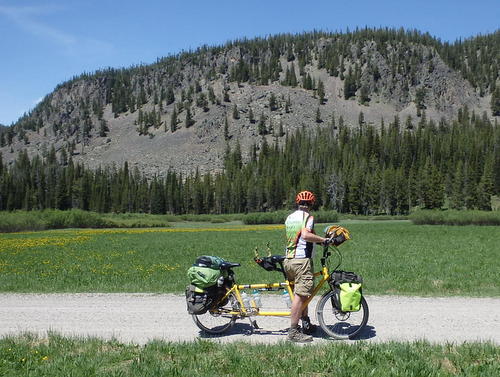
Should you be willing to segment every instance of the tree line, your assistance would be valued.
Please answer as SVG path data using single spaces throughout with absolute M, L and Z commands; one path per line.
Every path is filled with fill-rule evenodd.
M 463 107 L 454 122 L 426 120 L 425 111 L 417 122 L 410 118 L 401 121 L 397 116 L 387 123 L 382 119 L 379 125 L 366 124 L 361 112 L 357 126 L 345 125 L 342 117 L 333 114 L 327 122 L 305 126 L 284 137 L 263 135 L 260 143 L 251 146 L 248 154 L 243 154 L 239 144 L 227 145 L 223 172 L 202 174 L 197 171 L 186 176 L 170 170 L 165 176 L 148 177 L 135 168 L 131 170 L 127 163 L 120 167 L 112 166 L 91 170 L 52 148 L 43 156 L 28 157 L 27 152 L 21 152 L 15 162 L 9 166 L 3 162 L 0 153 L 0 210 L 57 208 L 62 210 L 76 208 L 100 212 L 189 213 L 234 213 L 276 210 L 293 207 L 296 191 L 310 189 L 318 195 L 318 208 L 337 210 L 343 213 L 368 214 L 406 214 L 414 208 L 442 208 L 491 210 L 491 195 L 500 195 L 500 128 L 484 115 L 480 116 Z

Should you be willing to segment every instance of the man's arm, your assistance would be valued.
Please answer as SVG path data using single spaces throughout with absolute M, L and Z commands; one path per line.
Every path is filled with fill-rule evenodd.
M 313 233 L 306 228 L 303 228 L 301 231 L 301 238 L 305 240 L 306 242 L 321 243 L 325 242 L 328 239 L 323 237 L 322 237 Z

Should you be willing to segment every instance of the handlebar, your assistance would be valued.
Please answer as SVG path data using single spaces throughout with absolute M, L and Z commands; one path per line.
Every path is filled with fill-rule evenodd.
M 342 255 L 339 250 L 334 244 L 323 245 L 323 254 L 321 259 L 321 263 L 322 267 L 325 267 L 328 259 L 332 254 L 330 250 L 330 247 L 334 247 L 333 248 L 338 255 L 339 257 L 339 262 L 335 268 L 332 270 L 336 270 L 342 263 Z

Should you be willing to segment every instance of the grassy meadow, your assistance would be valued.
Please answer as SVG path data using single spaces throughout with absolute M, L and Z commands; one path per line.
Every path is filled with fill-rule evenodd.
M 434 210 L 419 210 L 412 213 L 409 218 L 414 224 L 421 225 L 425 224 L 432 225 L 496 225 L 496 226 L 500 225 L 500 211 L 487 211 L 471 210 L 467 211 L 455 210 L 448 210 L 444 211 Z
M 273 345 L 254 345 L 246 343 L 222 344 L 205 340 L 189 343 L 171 343 L 156 341 L 140 346 L 96 339 L 63 338 L 52 333 L 47 340 L 28 335 L 0 339 L 0 376 L 50 376 L 54 377 L 129 376 L 317 376 L 445 376 L 498 376 L 500 372 L 500 348 L 490 343 L 445 344 L 441 345 L 424 342 L 402 343 L 355 343 L 333 342 L 325 346 L 310 345 L 303 347 L 288 343 Z M 301 354 L 300 363 L 295 356 Z
M 193 214 L 173 215 L 169 214 L 159 215 L 139 213 L 99 213 L 74 209 L 66 211 L 47 209 L 39 211 L 0 211 L 0 233 L 28 231 L 37 231 L 53 229 L 82 228 L 137 228 L 160 227 L 170 227 L 174 223 L 178 224 L 187 223 L 203 223 L 222 224 L 226 223 L 263 224 L 283 224 L 290 211 L 285 210 L 270 212 L 255 213 L 217 214 Z M 331 222 L 337 222 L 339 217 L 338 212 L 321 210 L 315 212 L 316 221 Z
M 266 255 L 266 245 L 268 241 L 274 254 L 283 253 L 284 229 L 282 225 L 242 225 L 229 222 L 221 224 L 199 223 L 181 224 L 166 228 L 118 229 L 76 229 L 0 234 L 0 292 L 169 292 L 182 293 L 187 283 L 186 270 L 199 255 L 218 255 L 228 260 L 241 263 L 242 267 L 235 268 L 237 281 L 241 283 L 279 281 L 281 273 L 265 271 L 253 262 L 254 250 L 258 246 L 261 255 Z M 415 225 L 408 221 L 382 221 L 374 222 L 351 220 L 343 223 L 351 232 L 353 239 L 340 246 L 343 256 L 343 269 L 355 271 L 365 278 L 364 294 L 391 294 L 437 296 L 459 295 L 482 296 L 500 296 L 499 254 L 500 228 L 493 226 L 445 226 Z M 318 224 L 317 232 L 321 233 L 323 226 Z M 319 266 L 318 254 L 315 266 Z

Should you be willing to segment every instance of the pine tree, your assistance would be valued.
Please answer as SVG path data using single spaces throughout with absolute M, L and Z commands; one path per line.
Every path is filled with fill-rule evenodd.
M 493 117 L 494 116 L 500 116 L 500 86 L 496 86 L 492 93 L 491 100 L 490 104 Z
M 320 105 L 324 104 L 325 100 L 325 90 L 323 82 L 319 79 L 318 78 L 318 83 L 317 94 L 319 99 L 319 103 Z
M 289 85 L 293 87 L 296 87 L 298 84 L 297 78 L 296 76 L 294 63 L 292 62 L 290 70 L 290 74 L 288 86 Z
M 360 89 L 360 95 L 359 100 L 360 104 L 365 105 L 369 103 L 370 101 L 369 90 L 367 86 L 366 85 L 362 85 Z
M 424 103 L 426 94 L 426 89 L 424 88 L 420 88 L 416 90 L 415 98 L 415 102 L 417 110 L 417 117 L 420 117 L 422 114 L 422 110 L 426 109 L 426 107 Z
M 197 97 L 196 102 L 197 107 L 198 107 L 202 108 L 204 112 L 208 112 L 209 110 L 208 106 L 208 102 L 205 94 L 203 93 L 199 93 Z
M 171 116 L 170 127 L 172 133 L 176 131 L 177 127 L 178 120 L 177 117 L 177 113 L 175 109 L 174 109 Z
M 337 128 L 335 118 L 335 114 L 336 113 L 332 112 L 331 119 L 330 123 L 331 129 L 336 130 Z
M 229 92 L 229 87 L 225 86 L 224 85 L 223 92 L 223 101 L 226 102 L 232 102 L 230 101 Z
M 277 104 L 276 95 L 275 97 L 274 93 L 271 93 L 269 100 L 269 105 L 270 111 L 275 111 L 277 108 Z
M 175 102 L 175 95 L 172 87 L 170 85 L 167 89 L 166 96 L 166 102 L 167 106 Z
M 109 132 L 109 129 L 107 125 L 107 121 L 103 119 L 101 119 L 100 122 L 100 127 L 99 136 L 102 137 L 106 137 L 108 132 Z
M 209 86 L 208 89 L 208 98 L 211 103 L 214 104 L 216 103 L 216 97 L 213 89 L 212 86 Z
M 224 118 L 224 138 L 226 141 L 230 139 L 229 132 L 229 123 L 226 115 Z
M 191 112 L 189 107 L 187 107 L 186 111 L 185 124 L 186 128 L 188 128 L 192 126 L 195 123 L 193 119 L 192 118 Z
M 467 162 L 464 163 L 463 184 L 463 199 L 462 199 L 466 209 L 471 210 L 477 208 L 478 196 L 477 187 L 476 183 L 474 179 L 474 173 L 472 170 L 471 165 Z
M 249 119 L 250 123 L 253 123 L 251 124 L 255 123 L 254 115 L 253 111 L 251 107 L 249 107 Z
M 345 76 L 344 87 L 344 99 L 348 100 L 352 97 L 354 97 L 357 89 L 356 79 L 351 67 L 349 67 L 348 73 L 346 77 Z
M 291 111 L 291 103 L 290 96 L 289 94 L 285 103 L 285 113 L 290 113 Z
M 320 108 L 318 107 L 316 111 L 316 117 L 315 119 L 316 123 L 322 123 L 322 120 Z
M 258 124 L 258 133 L 259 135 L 263 135 L 267 134 L 267 130 L 265 122 L 265 118 L 264 113 L 261 113 L 261 115 Z
M 233 119 L 237 120 L 238 119 L 240 118 L 238 109 L 236 104 L 233 105 L 232 115 Z
M 494 177 L 495 173 L 494 164 L 495 158 L 492 152 L 492 154 L 486 156 L 482 174 L 477 188 L 477 205 L 478 209 L 485 210 L 491 210 L 491 196 L 495 193 L 494 184 Z
M 362 131 L 364 128 L 365 122 L 364 117 L 364 113 L 361 111 L 360 110 L 358 117 L 358 125 L 360 133 L 360 134 L 364 133 Z

